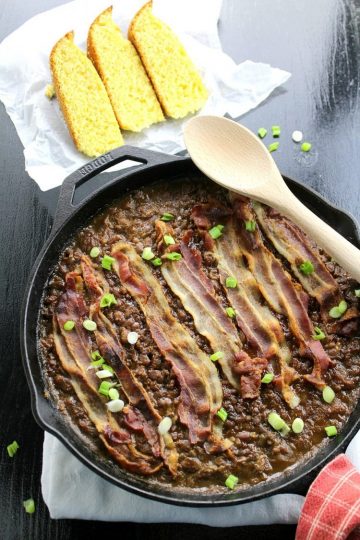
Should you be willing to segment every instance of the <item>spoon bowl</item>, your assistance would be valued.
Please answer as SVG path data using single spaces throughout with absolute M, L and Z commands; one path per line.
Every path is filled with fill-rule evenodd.
M 222 117 L 212 116 L 197 116 L 187 122 L 184 128 L 184 141 L 190 156 L 199 169 L 208 177 L 222 186 L 240 195 L 247 196 L 269 205 L 287 216 L 299 226 L 356 279 L 360 282 L 360 251 L 348 241 L 314 214 L 295 197 L 286 185 L 270 153 L 258 137 L 245 127 L 238 123 Z

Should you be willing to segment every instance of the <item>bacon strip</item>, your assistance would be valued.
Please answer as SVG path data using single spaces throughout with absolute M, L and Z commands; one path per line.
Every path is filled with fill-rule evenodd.
M 311 246 L 305 234 L 293 223 L 290 220 L 273 209 L 257 202 L 253 202 L 253 208 L 260 224 L 264 232 L 275 248 L 290 264 L 293 272 L 309 295 L 315 298 L 320 305 L 323 319 L 327 321 L 329 318 L 328 312 L 331 307 L 339 304 L 341 297 L 338 284 L 327 269 L 315 247 Z M 314 270 L 311 274 L 305 274 L 299 270 L 299 266 L 303 261 L 309 261 L 313 264 Z
M 116 261 L 114 268 L 122 283 L 141 308 L 144 314 L 152 336 L 160 351 L 172 367 L 181 387 L 180 402 L 178 411 L 180 419 L 189 429 L 189 438 L 191 443 L 207 439 L 211 433 L 213 416 L 222 404 L 222 389 L 216 368 L 183 326 L 178 322 L 172 314 L 161 286 L 151 271 L 138 255 L 132 246 L 122 243 L 117 243 L 113 248 L 112 254 Z
M 211 214 L 209 205 L 200 205 L 193 208 L 192 216 L 195 223 L 202 232 L 207 249 L 213 253 L 217 261 L 220 278 L 230 303 L 236 311 L 236 318 L 239 326 L 245 334 L 249 344 L 253 347 L 257 354 L 269 359 L 274 357 L 279 365 L 280 375 L 275 379 L 286 402 L 292 408 L 298 405 L 299 399 L 289 384 L 298 378 L 294 369 L 289 366 L 291 355 L 279 322 L 266 305 L 263 304 L 258 285 L 254 277 L 245 265 L 242 253 L 239 247 L 236 231 L 236 224 L 233 216 L 228 217 L 229 211 L 225 207 L 222 217 L 220 213 L 221 207 L 218 206 L 217 214 L 220 218 L 220 222 L 225 225 L 223 235 L 215 242 L 206 231 L 213 225 L 209 218 Z M 249 377 L 250 367 L 249 358 L 243 357 L 236 371 L 242 375 L 241 379 L 248 389 L 253 389 L 255 384 L 260 385 L 260 366 L 266 367 L 262 359 L 258 358 L 256 362 L 252 364 L 256 375 L 251 382 Z M 224 285 L 228 276 L 237 278 L 237 288 L 228 288 Z
M 83 405 L 90 419 L 95 426 L 104 445 L 115 460 L 124 468 L 135 473 L 147 475 L 152 474 L 161 468 L 162 463 L 151 456 L 145 455 L 135 449 L 130 433 L 119 425 L 113 414 L 108 411 L 103 399 L 97 391 L 97 381 L 93 380 L 94 375 L 89 371 L 83 369 L 84 357 L 77 361 L 82 354 L 74 356 L 72 352 L 75 348 L 67 346 L 72 340 L 66 340 L 62 329 L 61 318 L 55 313 L 53 320 L 53 333 L 55 348 L 62 367 L 69 374 L 71 383 L 77 396 Z M 75 343 L 79 340 L 76 330 L 67 333 L 73 335 Z M 60 300 L 60 303 L 66 302 L 67 291 Z
M 284 270 L 280 262 L 264 245 L 258 228 L 253 232 L 245 231 L 244 222 L 250 220 L 255 220 L 250 201 L 236 196 L 233 200 L 233 206 L 238 222 L 238 240 L 240 248 L 247 261 L 249 267 L 256 279 L 263 295 L 272 308 L 279 313 L 283 314 L 288 318 L 290 330 L 298 340 L 303 351 L 312 356 L 314 361 L 313 373 L 303 377 L 320 389 L 325 387 L 324 374 L 332 362 L 324 350 L 320 342 L 315 342 L 312 338 L 314 332 L 312 323 L 308 315 L 303 299 L 288 273 Z
M 261 374 L 258 369 L 260 364 L 264 370 L 268 364 L 266 359 L 252 359 L 242 350 L 242 344 L 236 328 L 232 321 L 226 314 L 224 309 L 220 304 L 211 281 L 203 271 L 201 253 L 189 245 L 192 239 L 192 231 L 187 231 L 176 249 L 181 252 L 183 258 L 175 264 L 164 263 L 161 268 L 163 276 L 171 289 L 180 299 L 184 307 L 193 317 L 195 326 L 200 334 L 207 338 L 214 352 L 219 351 L 225 355 L 218 360 L 225 375 L 232 386 L 241 390 L 242 397 L 253 399 L 260 394 Z M 159 220 L 156 224 L 159 245 L 164 234 L 174 235 L 171 226 Z M 247 376 L 239 369 L 238 364 L 243 361 L 245 356 L 247 360 Z
M 159 435 L 157 427 L 162 419 L 154 407 L 147 392 L 128 367 L 125 360 L 125 351 L 119 341 L 111 323 L 99 308 L 99 301 L 104 292 L 109 290 L 109 286 L 103 275 L 95 269 L 88 256 L 82 255 L 81 266 L 86 286 L 92 295 L 94 302 L 91 307 L 92 319 L 96 322 L 97 326 L 95 337 L 100 353 L 113 368 L 121 385 L 123 391 L 131 405 L 128 411 L 124 413 L 126 424 L 135 431 L 142 432 L 151 446 L 154 456 L 162 456 L 171 473 L 175 475 L 177 470 L 178 456 L 171 434 Z

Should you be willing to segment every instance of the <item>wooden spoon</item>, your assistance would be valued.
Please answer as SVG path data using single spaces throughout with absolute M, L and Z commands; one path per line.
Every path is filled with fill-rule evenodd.
M 356 279 L 360 282 L 360 251 L 300 202 L 287 187 L 270 153 L 256 135 L 242 125 L 222 117 L 212 116 L 199 116 L 193 118 L 186 123 L 183 134 L 187 149 L 192 159 L 199 169 L 208 177 L 229 190 L 254 199 L 273 207 L 291 219 L 299 226 L 344 268 Z

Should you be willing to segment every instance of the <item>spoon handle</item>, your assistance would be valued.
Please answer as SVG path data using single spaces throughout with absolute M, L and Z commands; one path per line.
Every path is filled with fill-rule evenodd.
M 304 205 L 289 191 L 288 196 L 279 209 L 283 213 L 292 220 L 300 227 L 322 248 L 330 255 L 354 278 L 360 282 L 360 250 L 338 233 Z

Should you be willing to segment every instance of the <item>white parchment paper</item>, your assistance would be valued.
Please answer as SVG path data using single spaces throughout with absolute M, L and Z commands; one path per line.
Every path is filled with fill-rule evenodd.
M 75 149 L 55 99 L 50 101 L 44 94 L 46 85 L 51 81 L 48 61 L 50 52 L 56 41 L 70 30 L 75 30 L 75 43 L 85 50 L 88 29 L 95 17 L 112 3 L 114 19 L 126 36 L 129 21 L 146 0 L 76 0 L 35 16 L 6 38 L 0 45 L 0 97 L 15 126 L 24 148 L 26 171 L 44 191 L 60 185 L 66 176 L 89 160 Z M 170 24 L 179 36 L 191 57 L 199 69 L 210 94 L 208 101 L 200 114 L 229 115 L 236 118 L 258 105 L 277 87 L 283 84 L 290 77 L 290 73 L 264 64 L 246 61 L 238 65 L 221 50 L 217 27 L 222 0 L 153 0 L 154 13 Z M 169 120 L 146 130 L 140 134 L 124 133 L 125 143 L 168 153 L 176 153 L 184 148 L 181 131 L 184 120 Z

